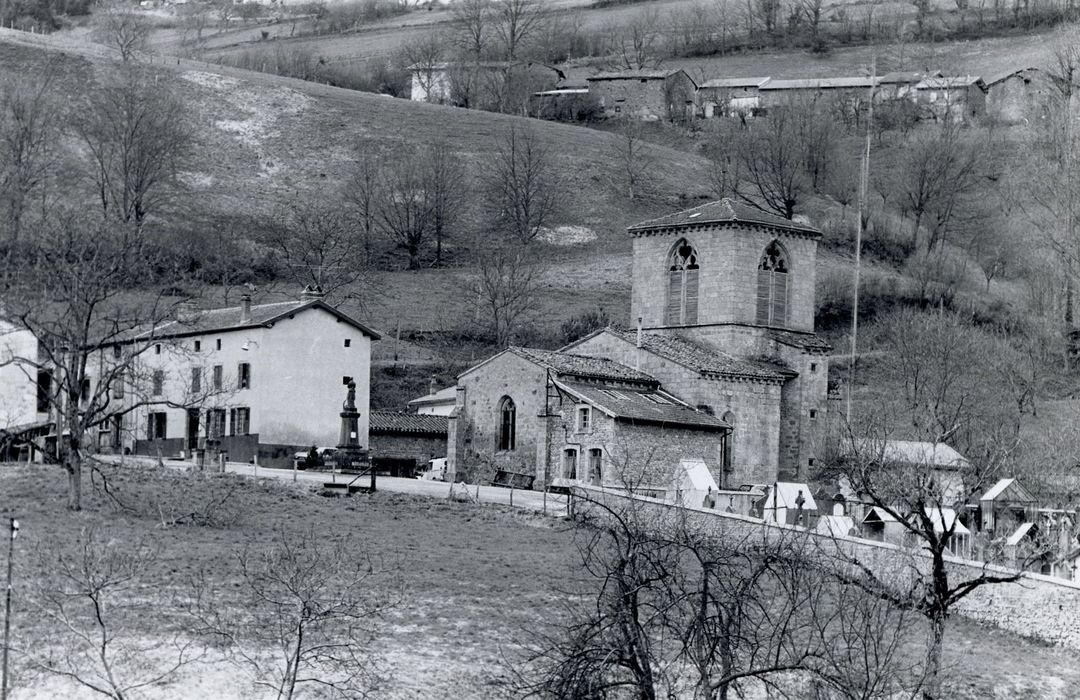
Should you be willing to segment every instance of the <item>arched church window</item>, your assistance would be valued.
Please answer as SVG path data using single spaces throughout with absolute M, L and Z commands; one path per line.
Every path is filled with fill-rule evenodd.
M 665 321 L 665 325 L 689 325 L 697 323 L 699 267 L 698 256 L 695 249 L 683 238 L 672 249 L 668 259 L 668 294 Z
M 505 396 L 500 400 L 499 407 L 499 422 L 498 445 L 498 450 L 514 450 L 516 443 L 516 408 L 512 398 Z
M 766 248 L 760 260 L 758 268 L 756 320 L 758 324 L 772 326 L 785 326 L 787 321 L 789 274 L 790 268 L 787 255 L 780 243 L 774 240 Z

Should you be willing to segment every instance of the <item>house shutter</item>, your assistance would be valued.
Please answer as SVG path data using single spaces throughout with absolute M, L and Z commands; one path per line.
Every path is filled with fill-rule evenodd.
M 665 325 L 681 325 L 683 274 L 681 270 L 671 270 L 669 273 L 669 285 L 665 321 Z
M 788 273 L 774 272 L 772 276 L 772 314 L 771 325 L 778 326 L 785 326 L 787 317 L 788 283 Z
M 699 273 L 698 269 L 690 269 L 686 270 L 685 287 L 684 323 L 688 325 L 697 323 L 698 301 L 698 287 Z
M 759 270 L 757 284 L 757 299 L 756 322 L 762 325 L 768 325 L 770 318 L 771 294 L 771 275 L 769 271 L 765 270 Z

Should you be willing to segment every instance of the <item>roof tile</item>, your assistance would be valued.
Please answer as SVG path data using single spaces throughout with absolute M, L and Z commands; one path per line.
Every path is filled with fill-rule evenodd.
M 820 236 L 821 232 L 810 226 L 802 224 L 762 211 L 743 203 L 725 198 L 629 226 L 628 231 L 632 233 L 650 230 L 702 225 L 707 224 L 754 224 L 816 236 Z
M 642 332 L 642 346 L 648 351 L 682 365 L 702 374 L 733 376 L 776 381 L 781 381 L 793 375 L 790 370 L 775 364 L 762 361 L 741 359 L 682 337 L 665 333 Z M 611 327 L 606 330 L 629 343 L 636 343 L 636 331 Z
M 622 388 L 611 389 L 600 386 L 570 382 L 559 382 L 560 386 L 575 394 L 581 399 L 620 419 L 629 421 L 721 431 L 730 427 L 722 420 L 703 412 L 694 409 L 668 394 L 652 390 L 639 390 Z
M 448 417 L 434 415 L 392 411 L 371 411 L 369 418 L 369 433 L 398 433 L 440 435 L 446 435 L 448 431 Z
M 658 386 L 657 380 L 649 375 L 608 359 L 561 352 L 511 346 L 510 351 L 528 360 L 545 367 L 559 375 L 566 375 L 583 378 L 614 380 L 645 383 Z

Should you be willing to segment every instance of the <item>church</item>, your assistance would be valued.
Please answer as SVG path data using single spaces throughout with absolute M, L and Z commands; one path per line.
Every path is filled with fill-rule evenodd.
M 555 352 L 512 347 L 460 374 L 448 434 L 448 473 L 465 475 L 476 470 L 528 475 L 534 488 L 580 482 L 622 487 L 629 481 L 660 494 L 682 459 L 704 461 L 721 489 L 784 480 L 805 481 L 826 428 L 829 345 L 814 332 L 816 250 L 821 234 L 815 229 L 725 198 L 629 227 L 633 254 L 631 314 L 637 328 L 605 327 Z

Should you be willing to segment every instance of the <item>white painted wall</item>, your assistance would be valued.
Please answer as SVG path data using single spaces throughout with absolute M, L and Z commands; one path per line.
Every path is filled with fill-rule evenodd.
M 18 425 L 33 422 L 44 418 L 46 414 L 38 414 L 36 410 L 37 405 L 36 370 L 30 367 L 21 366 L 15 361 L 19 358 L 35 361 L 39 352 L 36 338 L 29 331 L 17 329 L 7 324 L 0 324 L 0 427 Z

